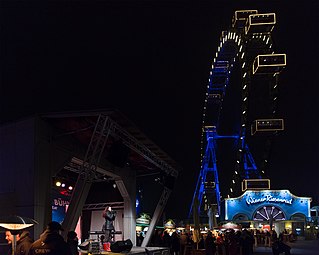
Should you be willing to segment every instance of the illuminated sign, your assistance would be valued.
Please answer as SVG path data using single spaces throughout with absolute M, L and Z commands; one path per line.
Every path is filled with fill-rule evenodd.
M 63 207 L 67 205 L 69 205 L 70 202 L 61 198 L 56 198 L 58 199 L 53 199 L 53 205 L 56 206 L 63 206 Z
M 258 198 L 250 196 L 248 196 L 247 200 L 246 198 L 246 202 L 248 205 L 253 204 L 265 202 L 269 202 L 282 203 L 290 204 L 291 205 L 293 200 L 291 199 L 293 198 L 288 199 L 290 198 L 275 197 L 269 194 L 266 194 L 264 197 Z
M 52 200 L 51 204 L 52 208 L 52 220 L 57 222 L 62 223 L 65 217 L 66 212 L 66 208 L 70 203 L 70 196 L 65 194 L 61 194 L 59 190 L 60 189 L 54 188 L 52 191 Z
M 241 219 L 266 221 L 270 213 L 277 220 L 288 220 L 297 215 L 301 214 L 306 217 L 310 217 L 310 207 L 311 197 L 298 197 L 294 195 L 288 190 L 267 190 L 246 190 L 240 197 L 234 198 L 225 198 L 225 220 L 230 220 L 235 221 Z

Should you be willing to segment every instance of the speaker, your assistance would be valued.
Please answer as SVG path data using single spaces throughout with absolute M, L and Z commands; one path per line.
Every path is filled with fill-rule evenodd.
M 130 252 L 131 248 L 132 250 L 133 245 L 132 241 L 129 239 L 128 239 L 124 241 L 117 241 L 111 244 L 111 247 L 110 245 L 111 252 L 119 253 L 124 252 Z
M 87 240 L 85 241 L 79 245 L 79 247 L 81 250 L 85 250 L 85 251 L 89 249 L 90 241 L 91 240 Z

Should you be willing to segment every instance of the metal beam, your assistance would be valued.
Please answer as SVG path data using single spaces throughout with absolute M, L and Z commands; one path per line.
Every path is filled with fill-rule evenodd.
M 118 138 L 122 140 L 125 145 L 158 167 L 163 171 L 168 174 L 173 176 L 176 177 L 178 176 L 178 170 L 174 168 L 161 159 L 143 144 L 139 141 L 133 136 L 126 131 L 116 123 L 114 121 L 110 120 L 111 123 L 110 128 L 110 134 L 113 136 Z
M 154 212 L 152 219 L 150 223 L 149 228 L 143 241 L 141 245 L 143 247 L 147 247 L 148 244 L 155 228 L 156 224 L 158 221 L 165 207 L 172 190 L 164 186 L 164 190 L 163 191 L 160 199 Z
M 81 171 L 78 176 L 77 182 L 73 191 L 69 207 L 62 225 L 66 231 L 62 234 L 65 238 L 69 230 L 74 230 L 78 221 L 80 214 L 82 210 L 90 189 L 92 183 L 95 178 L 96 170 L 97 166 L 99 162 L 105 146 L 109 134 L 105 135 L 105 130 L 109 129 L 108 116 L 100 115 L 98 119 L 89 145 L 84 159 L 81 167 Z

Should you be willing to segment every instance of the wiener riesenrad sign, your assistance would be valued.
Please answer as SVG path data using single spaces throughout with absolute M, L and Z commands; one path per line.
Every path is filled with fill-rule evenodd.
M 248 205 L 260 203 L 267 202 L 279 203 L 283 203 L 290 204 L 291 206 L 293 199 L 291 198 L 284 198 L 279 196 L 279 197 L 274 196 L 270 194 L 266 194 L 265 196 L 260 198 L 260 197 L 249 196 L 246 200 L 246 202 Z
M 275 214 L 276 209 L 278 212 L 277 220 L 289 220 L 293 216 L 297 214 L 302 214 L 306 217 L 310 217 L 310 207 L 311 197 L 298 197 L 294 195 L 288 190 L 246 190 L 240 197 L 234 198 L 229 198 L 225 199 L 225 220 L 234 220 L 239 215 L 240 215 L 249 220 L 266 220 L 262 215 L 266 208 Z

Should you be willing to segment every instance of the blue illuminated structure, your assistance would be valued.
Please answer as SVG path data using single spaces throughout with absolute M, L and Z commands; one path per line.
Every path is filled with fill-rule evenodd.
M 270 138 L 265 139 L 264 151 L 259 159 L 261 163 L 258 168 L 248 146 L 250 130 L 246 127 L 261 115 L 270 119 L 275 116 L 278 96 L 278 76 L 285 63 L 279 65 L 273 57 L 278 55 L 274 54 L 271 35 L 276 20 L 274 13 L 258 14 L 257 10 L 235 11 L 231 28 L 227 31 L 222 32 L 215 57 L 213 59 L 208 81 L 203 115 L 201 168 L 189 213 L 189 217 L 194 214 L 200 217 L 207 217 L 207 213 L 211 208 L 215 215 L 220 215 L 222 198 L 218 173 L 225 171 L 218 162 L 218 151 L 221 144 L 225 141 L 232 142 L 232 150 L 229 155 L 236 154 L 228 159 L 233 161 L 232 170 L 233 174 L 227 196 L 232 197 L 239 195 L 241 191 L 240 187 L 243 179 L 259 179 L 264 178 L 265 170 L 269 161 L 271 142 Z M 251 99 L 253 91 L 264 91 L 263 87 L 267 87 L 267 100 L 261 104 L 261 110 L 256 113 L 256 100 Z M 240 77 L 241 85 L 231 80 L 231 73 L 237 73 Z M 254 88 L 253 83 L 258 75 L 263 78 L 257 80 L 259 88 Z M 230 112 L 234 115 L 232 119 L 228 117 Z M 230 90 L 234 90 L 230 98 L 229 94 Z M 261 55 L 265 61 L 260 63 Z M 228 185 L 223 182 L 223 186 Z M 227 108 L 228 112 L 223 109 Z
M 236 198 L 229 198 L 225 199 L 225 220 L 238 222 L 239 221 L 252 221 L 263 222 L 292 220 L 294 216 L 302 215 L 306 219 L 310 220 L 310 209 L 311 197 L 298 197 L 294 195 L 288 190 L 247 190 L 240 196 Z

